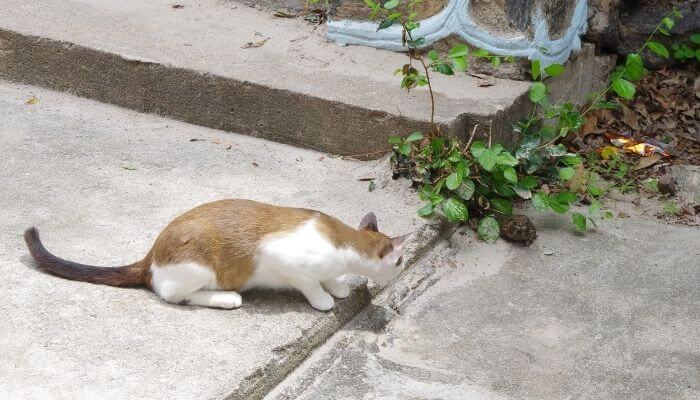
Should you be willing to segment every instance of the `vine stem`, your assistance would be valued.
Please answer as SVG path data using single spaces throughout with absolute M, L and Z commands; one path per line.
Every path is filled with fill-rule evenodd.
M 426 75 L 426 79 L 431 101 L 431 111 L 430 124 L 434 126 L 435 104 L 434 95 L 428 68 L 422 56 L 419 53 L 418 58 L 422 65 Z
M 417 48 L 408 45 L 409 53 L 409 64 L 410 66 L 410 61 L 414 58 L 413 54 L 417 55 L 417 58 L 421 64 L 425 73 L 428 88 L 431 102 L 431 111 L 430 124 L 435 128 L 434 120 L 435 110 L 435 103 L 431 80 L 428 67 L 425 62 L 422 56 L 419 52 Z M 410 41 L 412 42 L 414 41 L 411 30 L 407 29 L 407 22 L 403 19 L 400 20 L 403 29 L 406 33 Z

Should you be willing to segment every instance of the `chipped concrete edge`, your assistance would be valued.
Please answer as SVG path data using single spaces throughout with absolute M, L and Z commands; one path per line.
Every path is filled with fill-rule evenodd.
M 438 216 L 432 220 L 431 231 L 416 236 L 412 241 L 417 242 L 424 240 L 428 241 L 427 245 L 406 254 L 411 265 L 396 281 L 384 288 L 371 287 L 369 292 L 374 294 L 372 301 L 345 324 L 345 325 L 370 327 L 377 330 L 383 329 L 408 304 L 438 281 L 434 267 L 424 261 L 440 250 L 438 246 L 453 234 L 457 227 L 442 217 Z M 318 376 L 325 372 L 329 366 L 333 364 L 345 350 L 351 338 L 336 332 L 327 339 L 332 344 L 319 353 L 320 358 L 309 366 L 310 370 L 301 376 L 295 376 L 293 385 L 280 388 L 271 388 L 270 392 L 275 393 L 275 398 L 287 400 L 297 398 L 314 384 L 314 379 L 305 379 L 310 376 Z
M 413 267 L 421 258 L 440 241 L 451 234 L 453 225 L 443 217 L 437 217 L 426 221 L 406 242 L 406 269 L 396 281 L 383 289 L 373 286 L 368 287 L 363 284 L 355 287 L 350 297 L 338 303 L 333 312 L 325 314 L 314 327 L 304 331 L 296 341 L 272 351 L 278 356 L 242 380 L 238 387 L 225 397 L 228 400 L 250 400 L 261 399 L 280 383 L 323 343 L 354 318 L 370 303 L 386 304 L 390 308 L 395 308 L 431 275 L 432 271 Z

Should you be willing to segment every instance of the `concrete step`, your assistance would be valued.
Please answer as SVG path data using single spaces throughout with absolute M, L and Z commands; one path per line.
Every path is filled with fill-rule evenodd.
M 352 297 L 338 302 L 336 310 L 326 313 L 315 311 L 296 292 L 246 292 L 242 309 L 227 311 L 167 304 L 147 290 L 128 290 L 63 280 L 34 270 L 22 238 L 23 229 L 37 225 L 48 249 L 63 257 L 97 265 L 122 265 L 143 257 L 162 228 L 175 216 L 203 202 L 224 198 L 242 198 L 319 209 L 354 225 L 367 211 L 376 211 L 381 229 L 392 235 L 416 231 L 408 255 L 412 261 L 437 238 L 437 232 L 426 226 L 426 221 L 414 216 L 418 201 L 405 180 L 392 181 L 384 160 L 363 162 L 333 158 L 321 153 L 136 112 L 46 89 L 0 81 L 0 167 L 0 220 L 2 224 L 0 231 L 0 307 L 0 398 L 105 399 L 146 398 L 150 399 L 259 398 L 278 382 L 324 340 L 358 312 L 368 301 L 371 293 L 357 280 Z M 368 183 L 357 178 L 376 177 L 376 190 L 368 192 Z
M 234 2 L 215 0 L 96 1 L 92 0 L 4 0 L 0 21 L 0 78 L 54 89 L 144 112 L 159 114 L 195 124 L 338 154 L 375 157 L 388 147 L 387 136 L 428 128 L 429 98 L 426 89 L 416 90 L 409 94 L 400 89 L 394 70 L 406 62 L 405 55 L 364 47 L 339 47 L 324 40 L 324 27 L 313 26 L 302 20 L 273 18 L 269 11 L 259 11 Z M 465 134 L 475 124 L 492 125 L 493 137 L 503 142 L 513 141 L 511 125 L 527 110 L 526 91 L 529 83 L 497 79 L 494 87 L 478 87 L 475 78 L 434 76 L 436 119 L 446 133 Z M 246 47 L 247 43 L 260 43 L 260 47 Z M 185 7 L 172 8 L 175 2 Z

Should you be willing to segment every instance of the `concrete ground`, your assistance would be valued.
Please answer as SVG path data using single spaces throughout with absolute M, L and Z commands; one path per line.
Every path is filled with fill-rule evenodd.
M 169 305 L 147 290 L 130 290 L 66 281 L 33 270 L 21 235 L 31 225 L 38 226 L 47 248 L 58 255 L 81 262 L 109 266 L 133 262 L 144 255 L 159 232 L 173 217 L 203 202 L 224 198 L 248 198 L 280 204 L 316 208 L 355 225 L 368 210 L 377 213 L 380 228 L 393 235 L 422 229 L 423 222 L 414 217 L 417 200 L 404 181 L 392 181 L 384 163 L 351 161 L 271 142 L 177 122 L 34 87 L 0 82 L 0 243 L 0 381 L 0 399 L 148 398 L 153 399 L 254 398 L 253 394 L 276 383 L 330 334 L 355 315 L 368 300 L 368 292 L 361 286 L 331 314 L 314 311 L 297 293 L 261 292 L 244 295 L 244 307 L 231 311 Z M 376 177 L 376 190 L 368 192 L 368 181 L 357 181 L 363 177 Z M 37 104 L 24 103 L 35 96 Z
M 458 234 L 415 267 L 424 270 L 425 278 L 406 302 L 389 308 L 381 295 L 374 304 L 334 336 L 266 398 L 271 399 L 696 399 L 700 396 L 700 228 L 664 225 L 621 202 L 614 207 L 632 215 L 603 223 L 599 229 L 580 235 L 574 233 L 567 218 L 528 211 L 538 229 L 539 237 L 529 249 L 500 241 L 493 245 L 475 242 L 472 233 Z M 404 283 L 398 281 L 389 292 Z
M 540 236 L 529 249 L 500 241 L 492 246 L 476 242 L 472 231 L 460 231 L 441 241 L 444 225 L 416 218 L 417 198 L 405 180 L 391 181 L 385 161 L 358 162 L 135 112 L 31 86 L 0 82 L 0 222 L 0 275 L 0 398 L 25 399 L 256 399 L 332 399 L 376 398 L 393 399 L 696 399 L 700 397 L 700 228 L 663 224 L 626 202 L 609 203 L 615 212 L 623 211 L 632 217 L 613 219 L 582 236 L 573 232 L 567 217 L 530 212 Z M 392 235 L 416 230 L 408 257 L 413 267 L 381 293 L 355 279 L 355 293 L 330 314 L 313 311 L 297 293 L 272 291 L 247 293 L 240 310 L 228 311 L 168 305 L 146 290 L 128 290 L 62 280 L 33 270 L 22 239 L 23 229 L 36 224 L 48 248 L 60 256 L 98 265 L 122 265 L 143 256 L 162 227 L 174 216 L 204 201 L 235 197 L 316 208 L 355 224 L 368 210 L 378 213 L 380 227 Z M 366 177 L 375 178 L 376 190 L 369 192 Z

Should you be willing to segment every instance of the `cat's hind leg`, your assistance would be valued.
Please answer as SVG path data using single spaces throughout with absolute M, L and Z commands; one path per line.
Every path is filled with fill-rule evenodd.
M 209 268 L 193 263 L 180 263 L 164 266 L 151 266 L 153 290 L 164 300 L 171 303 L 230 309 L 240 307 L 242 299 L 238 293 L 230 291 L 220 292 L 206 289 L 214 289 L 218 286 L 215 273 Z
M 242 304 L 242 298 L 240 294 L 234 291 L 217 291 L 199 290 L 187 296 L 187 305 L 192 305 L 217 308 L 230 309 L 239 308 Z
M 332 279 L 321 281 L 323 288 L 330 293 L 333 297 L 341 299 L 349 296 L 351 291 L 347 283 L 346 284 L 342 278 L 336 278 Z

